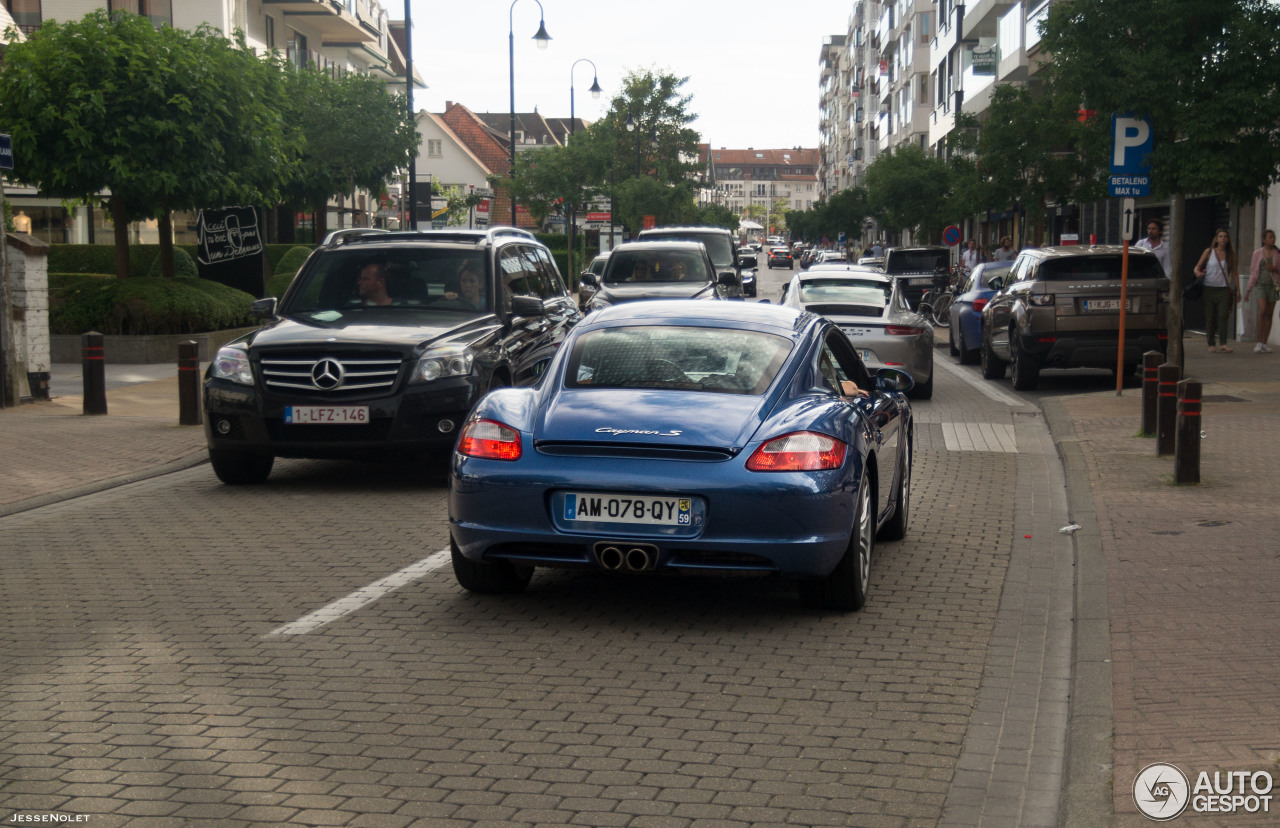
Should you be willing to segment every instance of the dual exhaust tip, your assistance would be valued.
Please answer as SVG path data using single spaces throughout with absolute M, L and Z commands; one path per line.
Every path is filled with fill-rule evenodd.
M 645 544 L 625 544 L 597 543 L 594 549 L 595 556 L 601 567 L 608 571 L 642 572 L 651 571 L 655 568 L 658 560 L 658 550 L 656 546 Z

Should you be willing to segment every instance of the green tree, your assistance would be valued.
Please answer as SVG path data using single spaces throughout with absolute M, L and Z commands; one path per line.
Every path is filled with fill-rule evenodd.
M 208 26 L 192 32 L 152 25 L 144 16 L 97 11 L 71 22 L 47 21 L 24 42 L 8 44 L 0 80 L 0 120 L 12 135 L 15 157 L 21 159 L 11 177 L 36 188 L 43 195 L 92 204 L 102 191 L 114 225 L 117 276 L 128 277 L 128 222 L 156 217 L 167 230 L 170 210 L 274 200 L 279 172 L 293 164 L 293 145 L 285 132 L 283 99 L 272 60 L 263 60 Z M 171 235 L 160 233 L 165 275 L 173 275 Z
M 946 163 L 940 159 L 928 157 L 918 145 L 908 144 L 877 157 L 866 169 L 866 189 L 870 211 L 884 228 L 893 232 L 911 230 L 922 241 L 926 242 L 939 235 L 950 211 L 950 175 Z
M 336 80 L 313 67 L 285 73 L 290 104 L 286 114 L 301 141 L 301 158 L 285 186 L 285 201 L 309 207 L 316 215 L 316 239 L 324 238 L 326 206 L 330 198 L 352 195 L 356 189 L 368 190 L 376 196 L 385 192 L 385 182 L 399 170 L 407 168 L 411 153 L 417 150 L 418 140 L 415 121 L 409 116 L 403 96 L 389 92 L 384 81 L 375 76 L 349 73 Z
M 720 204 L 708 204 L 699 208 L 693 221 L 699 225 L 725 227 L 736 234 L 739 226 L 739 218 L 736 213 L 725 206 Z
M 1150 162 L 1153 195 L 1170 197 L 1172 218 L 1171 258 L 1170 361 L 1182 364 L 1182 244 L 1186 192 L 1221 193 L 1236 203 L 1259 198 L 1280 173 L 1280 119 L 1276 118 L 1280 94 L 1280 50 L 1280 5 L 1264 0 L 1129 0 L 1123 4 L 1098 0 L 1073 0 L 1052 5 L 1043 30 L 1042 48 L 1053 56 L 1046 70 L 1059 95 L 1071 96 L 1084 109 L 1096 112 L 1094 141 L 1108 147 L 1111 114 L 1135 113 L 1151 125 L 1154 141 Z

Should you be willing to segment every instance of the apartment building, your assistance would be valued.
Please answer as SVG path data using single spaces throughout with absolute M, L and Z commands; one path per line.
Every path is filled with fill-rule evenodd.
M 379 0 L 111 0 L 7 0 L 8 11 L 21 33 L 33 32 L 46 22 L 75 20 L 95 10 L 124 11 L 145 15 L 157 25 L 193 30 L 204 24 L 223 32 L 243 31 L 248 46 L 261 53 L 277 51 L 298 67 L 313 64 L 336 77 L 351 71 L 381 76 L 398 92 L 404 91 L 403 21 L 392 20 Z M 110 241 L 112 233 L 110 216 L 102 209 L 81 207 L 68 211 L 59 199 L 41 198 L 31 189 L 8 184 L 6 196 L 32 220 L 32 234 L 49 243 L 84 243 Z M 327 226 L 333 228 L 372 223 L 378 206 L 367 193 L 357 193 L 353 199 L 330 204 Z M 194 215 L 174 215 L 175 241 L 194 244 Z M 156 222 L 138 222 L 131 226 L 133 240 L 143 243 L 157 242 Z M 420 77 L 415 74 L 415 87 L 424 88 Z
M 704 202 L 721 204 L 740 216 L 745 216 L 750 205 L 761 205 L 768 209 L 783 208 L 780 202 L 785 201 L 785 209 L 800 210 L 810 209 L 819 197 L 819 178 L 820 154 L 817 148 L 765 149 L 713 149 L 704 144 L 700 148 L 705 156 L 705 185 L 700 196 Z

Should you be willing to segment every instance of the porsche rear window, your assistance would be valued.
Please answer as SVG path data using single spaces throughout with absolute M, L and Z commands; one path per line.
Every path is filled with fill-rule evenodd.
M 805 304 L 834 304 L 871 305 L 881 308 L 888 303 L 892 290 L 891 285 L 886 282 L 874 280 L 832 279 L 811 279 L 800 282 L 800 301 Z
M 786 338 L 756 331 L 700 327 L 646 326 L 604 329 L 588 332 L 578 339 L 569 363 L 566 385 L 571 388 L 656 388 L 761 396 L 772 383 L 791 350 L 792 342 Z

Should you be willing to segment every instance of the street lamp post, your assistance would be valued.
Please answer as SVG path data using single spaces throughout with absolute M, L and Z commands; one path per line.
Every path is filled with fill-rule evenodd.
M 410 0 L 405 0 L 405 76 L 406 96 L 409 118 L 415 125 L 415 136 L 417 136 L 415 115 L 413 105 L 413 88 L 412 33 L 411 4 Z M 417 230 L 414 180 L 416 176 L 416 160 L 420 146 L 417 140 L 409 161 L 407 193 L 401 192 L 402 205 L 407 197 L 409 205 L 408 229 Z
M 510 105 L 510 174 L 514 179 L 516 159 L 515 124 L 514 71 L 514 43 L 513 14 L 514 6 L 518 0 L 513 0 L 509 9 L 509 71 Z M 544 13 L 540 0 L 535 0 L 539 6 L 540 12 L 540 26 L 533 38 L 537 43 L 538 49 L 545 49 L 551 39 L 545 28 Z M 509 194 L 511 205 L 511 226 L 517 226 L 516 209 L 516 202 L 513 189 Z
M 598 71 L 593 61 L 586 59 L 579 59 L 571 65 L 570 76 L 570 136 L 576 133 L 576 120 L 574 106 L 573 72 L 577 65 L 582 62 L 590 63 L 593 68 L 593 83 L 589 91 L 593 98 L 599 99 L 602 90 L 598 83 Z M 576 279 L 573 267 L 573 261 L 576 231 L 576 203 L 570 203 L 567 216 L 568 222 L 567 230 L 568 240 L 567 275 L 572 283 Z

